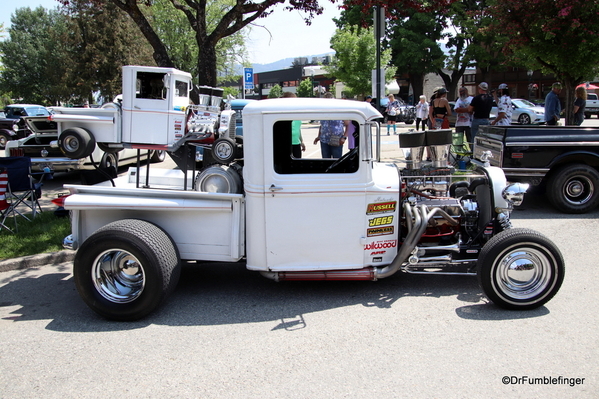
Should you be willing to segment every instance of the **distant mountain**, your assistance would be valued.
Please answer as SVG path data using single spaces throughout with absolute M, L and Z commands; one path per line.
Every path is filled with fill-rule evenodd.
M 286 58 L 272 63 L 266 64 L 262 64 L 256 63 L 252 65 L 254 73 L 258 73 L 277 70 L 283 69 L 291 67 L 293 62 L 295 58 Z
M 328 55 L 332 55 L 332 53 L 325 53 L 318 55 L 300 56 L 291 58 L 287 58 L 271 63 L 265 64 L 255 63 L 252 65 L 254 73 L 258 73 L 279 70 L 289 68 L 291 67 L 294 61 L 298 58 L 306 58 L 308 62 L 316 58 L 320 58 L 324 57 Z M 238 72 L 242 75 L 243 67 L 239 67 L 240 72 Z

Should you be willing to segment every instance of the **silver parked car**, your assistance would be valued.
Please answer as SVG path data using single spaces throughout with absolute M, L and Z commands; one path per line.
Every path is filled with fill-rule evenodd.
M 512 115 L 512 124 L 516 123 L 524 125 L 535 124 L 545 124 L 544 113 L 544 108 L 524 99 L 511 99 L 513 108 Z M 497 115 L 498 111 L 496 104 L 491 111 L 492 116 Z

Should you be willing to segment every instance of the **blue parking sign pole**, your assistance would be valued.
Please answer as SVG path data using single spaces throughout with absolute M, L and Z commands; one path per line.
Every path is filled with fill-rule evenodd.
M 252 90 L 254 89 L 254 85 L 253 68 L 244 68 L 244 89 L 247 90 Z

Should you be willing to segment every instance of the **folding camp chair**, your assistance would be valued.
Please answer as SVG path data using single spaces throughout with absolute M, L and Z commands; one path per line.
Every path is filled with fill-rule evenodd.
M 472 153 L 468 143 L 464 139 L 464 132 L 455 132 L 455 130 L 452 134 L 452 143 L 449 158 L 450 163 L 455 167 L 459 167 L 461 160 L 464 164 L 468 163 L 472 155 Z
M 31 174 L 31 159 L 28 157 L 6 157 L 0 159 L 0 168 L 6 168 L 8 173 L 8 193 L 12 203 L 11 207 L 14 209 L 15 213 L 23 217 L 28 220 L 31 220 L 23 214 L 30 209 L 33 219 L 41 208 L 38 199 L 41 195 L 41 182 L 35 182 Z M 25 208 L 25 211 L 18 210 L 19 205 L 21 209 Z
M 0 168 L 0 217 L 1 219 L 0 224 L 0 228 L 4 228 L 11 232 L 14 232 L 6 224 L 6 219 L 12 214 L 15 225 L 15 231 L 19 230 L 17 229 L 17 223 L 14 211 L 12 207 L 12 203 L 9 202 L 8 197 L 8 174 L 6 168 Z

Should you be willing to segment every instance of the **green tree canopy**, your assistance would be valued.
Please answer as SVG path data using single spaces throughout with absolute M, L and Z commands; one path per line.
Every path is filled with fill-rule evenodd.
M 193 31 L 198 50 L 197 59 L 197 66 L 198 82 L 203 85 L 217 86 L 217 72 L 218 58 L 217 45 L 222 40 L 235 34 L 258 19 L 269 15 L 272 11 L 272 7 L 278 4 L 287 4 L 285 10 L 299 10 L 305 12 L 307 21 L 315 15 L 322 14 L 322 9 L 319 5 L 317 0 L 266 0 L 255 2 L 251 0 L 217 1 L 218 17 L 213 24 L 209 24 L 209 5 L 216 3 L 203 0 L 170 0 L 170 6 L 184 14 L 188 25 Z M 153 10 L 149 10 L 144 7 L 156 8 L 153 2 L 140 2 L 136 0 L 86 0 L 98 7 L 103 7 L 107 2 L 111 2 L 127 13 L 131 17 L 154 50 L 154 58 L 158 66 L 175 66 L 170 54 L 169 49 L 161 37 L 159 30 L 151 17 Z M 58 0 L 65 4 L 71 3 L 75 0 Z M 166 5 L 166 1 L 159 4 Z
M 441 15 L 435 12 L 425 13 L 410 11 L 409 16 L 393 19 L 388 22 L 388 37 L 386 42 L 392 51 L 392 62 L 402 74 L 406 74 L 414 92 L 414 97 L 418 98 L 421 94 L 425 94 L 423 89 L 424 77 L 428 73 L 440 71 L 444 65 L 445 56 L 438 42 L 442 37 L 443 25 Z
M 371 93 L 372 87 L 372 70 L 376 69 L 376 43 L 372 29 L 359 29 L 352 27 L 346 27 L 341 29 L 337 29 L 334 35 L 331 39 L 331 47 L 337 52 L 330 65 L 324 67 L 326 71 L 347 86 L 347 93 L 351 96 L 363 96 Z M 386 82 L 392 81 L 397 69 L 389 64 L 391 57 L 391 52 L 388 48 L 381 53 L 381 66 L 386 67 L 385 78 Z
M 301 81 L 298 87 L 297 94 L 298 97 L 314 97 L 313 84 L 312 80 L 309 78 L 305 78 L 305 79 Z
M 56 58 L 61 62 L 66 59 L 70 60 L 65 65 L 65 85 L 64 94 L 72 96 L 72 102 L 79 103 L 83 101 L 92 102 L 92 93 L 99 93 L 104 100 L 110 101 L 122 91 L 121 82 L 121 66 L 130 64 L 155 65 L 152 56 L 152 49 L 144 39 L 135 25 L 127 15 L 114 5 L 109 4 L 100 9 L 90 7 L 87 2 L 83 1 L 76 6 L 72 5 L 63 10 L 68 17 L 66 30 L 61 32 L 55 29 L 55 33 L 66 46 L 62 55 Z
M 10 92 L 15 100 L 54 106 L 60 102 L 79 103 L 86 101 L 92 102 L 92 94 L 100 94 L 109 99 L 121 92 L 121 66 L 127 64 L 152 64 L 151 48 L 146 41 L 140 39 L 140 32 L 127 15 L 113 5 L 102 9 L 85 8 L 52 10 L 48 11 L 40 7 L 34 10 L 27 8 L 18 9 L 12 17 L 12 26 L 9 30 L 9 38 L 0 44 L 0 51 L 4 68 L 1 72 L 0 81 L 4 92 Z
M 504 35 L 507 39 L 503 50 L 510 61 L 533 70 L 537 69 L 555 75 L 565 85 L 566 105 L 566 120 L 568 124 L 572 116 L 573 93 L 576 85 L 599 74 L 599 5 L 598 1 L 578 0 L 539 0 L 524 2 L 517 0 L 497 0 L 484 13 L 490 17 L 492 22 L 485 33 Z
M 196 39 L 196 34 L 190 25 L 184 12 L 173 7 L 170 0 L 157 0 L 152 3 L 152 7 L 141 8 L 148 16 L 158 35 L 166 47 L 171 60 L 176 68 L 189 72 L 195 77 L 199 75 L 198 66 L 199 49 Z M 245 44 L 246 34 L 245 30 L 241 30 L 219 40 L 216 46 L 216 56 L 217 84 L 237 77 L 237 64 L 245 65 L 246 53 Z M 206 8 L 206 20 L 210 30 L 214 29 L 221 17 L 223 7 L 232 7 L 234 0 L 220 0 L 207 3 Z
M 48 76 L 53 74 L 52 69 L 57 66 L 53 63 L 54 57 L 53 48 L 62 46 L 52 35 L 53 29 L 64 24 L 64 17 L 54 10 L 48 11 L 41 6 L 33 10 L 26 8 L 19 8 L 11 18 L 12 25 L 9 31 L 9 37 L 4 41 L 0 42 L 0 51 L 4 68 L 0 77 L 0 83 L 4 92 L 9 92 L 20 101 L 49 105 L 56 104 L 60 97 L 56 93 L 52 84 L 56 81 Z M 58 66 L 60 70 L 56 73 L 62 74 L 64 70 Z
M 278 98 L 282 96 L 283 92 L 283 91 L 280 85 L 276 84 L 270 89 L 268 96 L 268 98 Z

